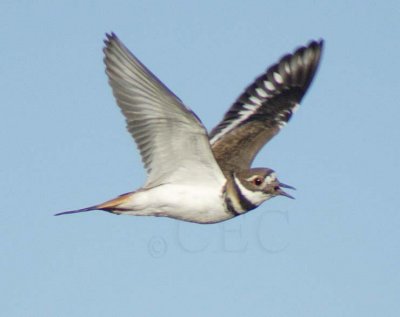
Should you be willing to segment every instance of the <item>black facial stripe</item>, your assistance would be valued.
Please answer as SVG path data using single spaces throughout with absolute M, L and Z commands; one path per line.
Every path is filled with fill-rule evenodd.
M 240 215 L 240 213 L 236 211 L 232 203 L 232 200 L 228 197 L 226 197 L 226 201 L 225 199 L 227 209 L 229 213 L 233 215 L 235 217 L 239 215 Z
M 234 174 L 232 174 L 232 178 L 234 186 L 234 190 L 235 190 L 239 199 L 239 202 L 242 208 L 246 211 L 252 210 L 253 209 L 257 207 L 257 205 L 252 204 L 242 193 L 236 182 L 236 178 L 235 178 Z

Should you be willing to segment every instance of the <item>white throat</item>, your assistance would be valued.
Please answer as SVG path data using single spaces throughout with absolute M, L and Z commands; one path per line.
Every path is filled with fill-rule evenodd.
M 252 204 L 257 206 L 264 202 L 266 200 L 272 197 L 273 196 L 262 191 L 252 191 L 246 188 L 235 175 L 234 177 L 234 181 L 238 187 L 242 195 Z

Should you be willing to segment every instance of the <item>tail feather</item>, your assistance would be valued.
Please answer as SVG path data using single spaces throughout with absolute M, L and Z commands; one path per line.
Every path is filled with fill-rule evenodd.
M 62 212 L 55 214 L 55 216 L 85 212 L 95 210 L 100 210 L 115 213 L 114 211 L 120 211 L 125 209 L 120 205 L 123 205 L 126 200 L 135 192 L 128 192 L 130 193 L 123 194 L 111 200 L 105 202 L 101 204 L 85 208 L 74 210 Z
M 97 210 L 97 206 L 92 206 L 90 207 L 84 208 L 76 210 L 66 211 L 55 214 L 54 216 L 58 216 L 67 214 L 71 214 L 85 212 L 90 211 Z

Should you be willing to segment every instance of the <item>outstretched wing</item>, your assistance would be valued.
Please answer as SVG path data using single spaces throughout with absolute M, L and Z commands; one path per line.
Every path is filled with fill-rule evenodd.
M 249 168 L 259 150 L 288 122 L 310 85 L 316 72 L 320 59 L 323 44 L 323 40 L 310 42 L 306 47 L 301 47 L 293 53 L 285 56 L 276 64 L 272 66 L 262 75 L 255 80 L 237 100 L 225 115 L 223 119 L 210 133 L 210 142 L 215 156 L 222 170 L 239 170 Z
M 193 182 L 202 180 L 223 182 L 224 177 L 213 155 L 205 128 L 198 118 L 154 75 L 126 48 L 114 33 L 107 35 L 104 49 L 106 70 L 113 93 L 126 119 L 128 129 L 136 142 L 139 149 L 145 166 L 148 172 L 148 178 L 144 187 L 152 187 L 167 182 L 177 181 L 182 182 L 189 181 Z

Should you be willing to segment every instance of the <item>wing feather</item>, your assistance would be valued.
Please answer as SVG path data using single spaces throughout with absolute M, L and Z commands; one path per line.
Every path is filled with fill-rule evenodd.
M 190 181 L 194 182 L 203 180 L 223 182 L 225 179 L 213 155 L 205 128 L 193 112 L 186 107 L 178 97 L 174 94 L 126 48 L 114 33 L 107 35 L 104 48 L 106 71 L 116 100 L 126 119 L 128 130 L 134 138 L 141 154 L 144 165 L 148 173 L 148 178 L 144 187 L 152 187 L 167 182 L 181 182 Z
M 210 142 L 216 159 L 223 170 L 239 170 L 249 168 L 257 153 L 290 119 L 310 85 L 313 79 L 319 64 L 323 44 L 323 40 L 310 42 L 307 46 L 298 48 L 293 54 L 288 54 L 282 57 L 279 62 L 273 65 L 263 74 L 256 79 L 238 98 L 225 115 L 223 119 L 210 133 Z

